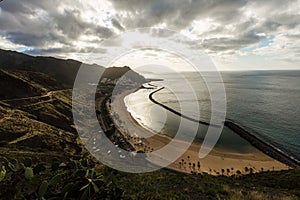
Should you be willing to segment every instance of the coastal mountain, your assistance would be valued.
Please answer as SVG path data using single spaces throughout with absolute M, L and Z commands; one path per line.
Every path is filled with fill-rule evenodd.
M 102 78 L 112 79 L 113 80 L 117 80 L 121 78 L 123 76 L 127 79 L 137 83 L 145 83 L 146 81 L 146 79 L 142 76 L 131 69 L 127 66 L 125 66 L 121 68 L 119 67 L 111 67 L 105 70 L 103 74 L 102 73 Z
M 0 50 L 0 68 L 4 69 L 13 70 L 21 70 L 39 72 L 43 73 L 55 79 L 66 87 L 72 87 L 78 71 L 80 67 L 83 63 L 75 60 L 67 59 L 69 60 L 60 59 L 52 57 L 44 57 L 38 56 L 36 57 L 13 51 Z M 104 67 L 97 65 L 88 65 L 91 66 L 96 67 L 100 70 L 104 70 Z
M 36 72 L 42 73 L 54 79 L 65 88 L 72 88 L 77 74 L 80 66 L 84 65 L 86 67 L 91 69 L 91 73 L 97 73 L 102 74 L 101 80 L 104 78 L 114 80 L 118 79 L 124 75 L 129 79 L 136 82 L 143 83 L 145 82 L 145 78 L 140 75 L 132 70 L 128 66 L 122 67 L 115 67 L 105 68 L 101 66 L 94 64 L 86 64 L 75 60 L 67 59 L 68 60 L 51 57 L 32 56 L 17 52 L 13 51 L 4 50 L 0 49 L 0 69 L 12 70 L 16 70 Z M 86 78 L 86 83 L 88 83 L 88 74 Z
M 12 51 L 0 50 L 0 113 L 1 117 L 0 122 L 0 140 L 1 146 L 9 149 L 13 148 L 20 149 L 28 149 L 35 152 L 44 149 L 50 150 L 51 152 L 73 154 L 81 152 L 81 147 L 76 130 L 74 126 L 72 112 L 72 87 L 78 70 L 82 63 L 74 60 L 66 60 L 49 57 L 35 57 Z M 132 70 L 128 67 L 120 67 L 106 68 L 96 65 L 85 65 L 104 72 L 101 79 L 106 79 L 112 82 L 124 76 L 133 81 L 144 82 L 144 78 Z M 86 84 L 88 83 L 88 77 Z
M 0 199 L 120 199 L 255 199 L 297 199 L 300 195 L 300 178 L 298 169 L 279 172 L 264 172 L 255 174 L 214 177 L 208 174 L 185 174 L 163 169 L 156 172 L 144 174 L 133 174 L 118 172 L 103 165 L 95 160 L 86 150 L 81 143 L 73 123 L 72 106 L 72 87 L 78 70 L 82 63 L 78 61 L 60 59 L 48 57 L 35 57 L 11 51 L 0 50 L 0 186 Z M 120 67 L 104 68 L 100 66 L 89 65 L 104 72 L 100 80 L 100 87 L 103 92 L 99 94 L 100 98 L 110 93 L 117 81 L 124 77 L 127 83 L 135 82 L 142 83 L 146 81 L 144 77 L 135 72 L 130 67 Z M 89 190 L 91 198 L 87 197 Z

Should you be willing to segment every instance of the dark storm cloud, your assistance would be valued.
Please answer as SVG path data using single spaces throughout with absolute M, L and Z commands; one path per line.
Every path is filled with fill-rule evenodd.
M 7 39 L 14 43 L 18 44 L 22 44 L 28 46 L 41 46 L 45 44 L 49 39 L 47 35 L 42 35 L 28 34 L 20 32 L 5 32 L 4 35 L 6 35 L 6 39 Z
M 117 19 L 113 18 L 112 17 L 111 23 L 112 21 L 112 25 L 118 29 L 118 30 L 123 31 L 125 30 L 123 26 L 121 25 Z
M 205 48 L 215 52 L 225 51 L 228 52 L 233 52 L 240 49 L 259 42 L 269 35 L 274 35 L 278 31 L 290 30 L 299 26 L 300 16 L 289 12 L 284 12 L 294 4 L 297 5 L 297 0 L 288 0 L 284 2 L 277 0 L 268 0 L 264 1 L 256 0 L 228 0 L 230 1 L 214 0 L 209 1 L 201 0 L 155 0 L 151 1 L 147 0 L 111 0 L 116 10 L 121 12 L 117 16 L 119 21 L 127 28 L 146 27 L 150 27 L 163 24 L 167 28 L 179 31 L 183 29 L 193 28 L 193 21 L 198 20 L 209 19 L 217 25 L 206 30 L 200 33 L 196 33 L 199 39 L 199 43 Z M 263 35 L 258 36 L 259 32 Z M 230 24 L 230 28 L 226 27 Z
M 33 13 L 32 9 L 22 1 L 16 0 L 6 0 L 2 2 L 0 2 L 0 4 L 1 10 L 6 12 L 15 13 Z
M 288 0 L 283 2 L 282 0 L 210 0 L 110 0 L 113 6 L 114 10 L 107 10 L 111 15 L 107 16 L 108 19 L 106 23 L 113 26 L 113 28 L 108 28 L 90 21 L 88 22 L 83 19 L 85 12 L 93 10 L 95 14 L 94 18 L 97 18 L 97 9 L 92 7 L 88 10 L 84 10 L 83 7 L 87 2 L 83 1 L 69 0 L 20 0 L 5 0 L 0 3 L 0 35 L 15 44 L 19 44 L 31 47 L 36 47 L 40 53 L 69 52 L 69 51 L 84 52 L 91 50 L 87 47 L 80 49 L 72 47 L 72 43 L 81 42 L 82 36 L 91 36 L 96 37 L 98 42 L 115 35 L 114 30 L 118 29 L 121 32 L 135 28 L 152 27 L 158 25 L 175 31 L 190 30 L 197 39 L 198 44 L 202 44 L 204 48 L 214 52 L 231 52 L 258 43 L 270 35 L 276 35 L 277 32 L 283 32 L 287 30 L 299 29 L 300 14 L 285 11 L 300 2 L 296 0 Z M 201 27 L 201 31 L 192 31 L 197 29 L 195 24 L 195 20 L 208 20 L 215 25 L 206 28 Z M 157 32 L 153 31 L 151 36 L 162 37 L 168 37 L 171 32 Z M 111 41 L 103 44 L 105 46 L 114 46 L 121 45 L 122 41 Z M 298 39 L 297 34 L 290 34 L 285 37 L 294 40 Z M 51 45 L 57 47 L 53 44 L 60 44 L 66 48 L 52 48 Z M 196 44 L 190 44 L 191 48 Z
M 53 20 L 56 23 L 57 29 L 61 31 L 70 38 L 72 39 L 76 39 L 89 28 L 90 24 L 87 23 L 82 20 L 81 19 L 79 10 L 64 10 L 63 14 L 56 14 L 56 15 Z
M 95 33 L 101 38 L 108 38 L 112 36 L 113 34 L 114 36 L 114 32 L 110 29 L 102 26 L 96 26 L 96 28 L 95 26 L 93 30 L 92 28 L 93 32 L 95 29 L 95 32 L 93 33 Z
M 265 37 L 267 36 L 258 36 L 255 31 L 251 31 L 244 34 L 238 35 L 235 37 L 227 37 L 215 38 L 207 39 L 203 40 L 202 45 L 203 47 L 212 51 L 219 52 L 217 51 L 237 50 L 246 46 L 248 46 L 257 43 L 263 39 L 267 38 Z
M 64 10 L 64 13 L 56 16 L 53 21 L 57 24 L 57 28 L 70 38 L 72 39 L 76 39 L 81 35 L 85 34 L 90 35 L 97 35 L 101 38 L 107 38 L 113 35 L 114 33 L 111 29 L 91 23 L 88 23 L 82 20 L 80 10 L 76 9 L 72 9 L 74 10 Z
M 65 45 L 70 45 L 73 41 L 77 41 L 80 35 L 90 35 L 97 36 L 101 39 L 110 37 L 115 33 L 108 28 L 89 22 L 85 22 L 82 18 L 82 11 L 75 8 L 78 7 L 78 2 L 73 1 L 72 5 L 75 7 L 66 9 L 59 12 L 58 8 L 63 2 L 58 0 L 48 1 L 29 0 L 25 1 L 7 0 L 0 3 L 1 8 L 0 17 L 0 35 L 13 43 L 28 46 L 39 47 L 48 46 L 55 43 L 59 43 Z
M 204 1 L 200 1 L 192 0 L 188 1 L 176 0 L 156 0 L 152 1 L 146 0 L 111 0 L 115 8 L 118 10 L 124 11 L 129 13 L 125 19 L 123 15 L 119 15 L 119 19 L 125 24 L 130 27 L 150 27 L 157 24 L 166 23 L 170 27 L 176 28 L 178 30 L 184 28 L 190 24 L 195 18 L 204 17 L 210 17 L 218 20 L 227 22 L 233 20 L 238 14 L 240 12 L 239 9 L 245 5 L 247 1 L 239 0 L 232 0 L 224 1 L 220 0 Z
M 283 26 L 288 26 L 286 27 L 292 28 L 297 27 L 295 26 L 299 25 L 300 21 L 300 14 L 295 14 L 283 13 L 281 14 L 272 16 L 272 19 L 269 19 L 274 23 L 275 23 L 279 24 Z

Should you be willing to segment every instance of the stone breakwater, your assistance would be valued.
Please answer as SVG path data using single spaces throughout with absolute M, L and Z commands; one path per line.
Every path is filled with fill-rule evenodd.
M 224 125 L 232 130 L 246 140 L 255 147 L 271 157 L 293 168 L 298 168 L 300 167 L 300 163 L 298 160 L 294 159 L 280 150 L 273 146 L 263 141 L 254 135 L 252 134 L 244 128 L 239 125 L 235 122 L 231 120 L 226 120 L 224 124 Z
M 267 155 L 293 168 L 300 168 L 300 162 L 297 160 L 291 157 L 275 147 L 263 141 L 254 135 L 238 124 L 232 120 L 226 119 L 224 123 L 224 125 L 246 140 L 252 145 Z M 161 106 L 163 108 L 181 117 L 194 122 L 205 125 L 210 126 L 219 126 L 203 121 L 194 119 L 179 112 L 161 103 L 154 99 L 153 95 L 158 92 L 164 89 L 164 87 L 159 87 L 161 88 L 157 89 L 149 94 L 149 97 L 150 101 L 157 105 Z M 151 84 L 152 88 L 153 87 L 155 86 Z

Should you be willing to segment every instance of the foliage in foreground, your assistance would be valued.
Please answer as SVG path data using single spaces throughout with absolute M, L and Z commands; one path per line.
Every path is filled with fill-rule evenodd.
M 34 163 L 30 158 L 20 159 L 19 160 L 13 159 L 0 158 L 0 199 L 229 199 L 233 200 L 240 199 L 247 199 L 260 200 L 271 199 L 280 200 L 299 199 L 300 195 L 300 174 L 299 170 L 295 170 L 278 172 L 267 172 L 256 174 L 250 174 L 246 176 L 234 176 L 230 177 L 222 176 L 215 177 L 207 174 L 201 175 L 197 175 L 193 174 L 189 175 L 162 170 L 145 174 L 131 174 L 119 172 L 94 162 L 87 155 L 82 158 L 76 160 L 60 161 L 54 158 L 51 163 Z
M 78 160 L 72 160 L 67 163 L 62 162 L 61 164 L 57 159 L 52 160 L 52 165 L 48 166 L 42 163 L 32 164 L 31 159 L 26 158 L 23 162 L 19 162 L 15 159 L 11 160 L 4 158 L 2 164 L 0 174 L 1 187 L 0 194 L 0 199 L 82 199 L 80 200 L 89 199 L 116 199 L 120 198 L 122 194 L 122 190 L 115 185 L 115 181 L 112 170 L 108 170 L 108 168 L 97 168 L 93 162 L 90 162 L 90 159 L 86 158 Z

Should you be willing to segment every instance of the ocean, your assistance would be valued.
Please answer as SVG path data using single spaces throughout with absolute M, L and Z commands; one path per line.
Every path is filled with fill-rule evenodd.
M 300 161 L 300 77 L 300 71 L 240 71 L 238 72 L 221 72 L 225 88 L 227 105 L 226 119 L 231 119 L 262 140 L 270 144 Z M 192 72 L 183 72 L 179 74 L 142 74 L 146 77 L 163 79 L 163 81 L 154 81 L 150 83 L 156 86 L 165 88 L 152 95 L 155 100 L 191 118 L 196 118 L 200 116 L 201 121 L 209 122 L 211 115 L 211 102 L 208 90 L 203 79 L 198 73 Z M 176 135 L 180 121 L 188 134 L 190 127 L 184 127 L 184 120 L 179 116 L 174 114 L 155 104 L 149 100 L 149 94 L 156 90 L 147 84 L 145 85 L 150 89 L 141 89 L 131 94 L 124 99 L 128 110 L 138 123 L 144 127 L 150 130 L 171 136 L 172 137 Z M 246 153 L 252 149 L 250 144 L 228 128 L 224 127 L 217 146 L 242 153 Z M 201 142 L 204 138 L 206 134 L 207 126 L 195 123 L 199 126 L 196 139 Z M 191 91 L 198 97 L 194 99 L 189 98 Z M 185 84 L 191 84 L 192 90 L 186 90 Z M 204 76 L 210 77 L 210 73 L 204 73 Z

